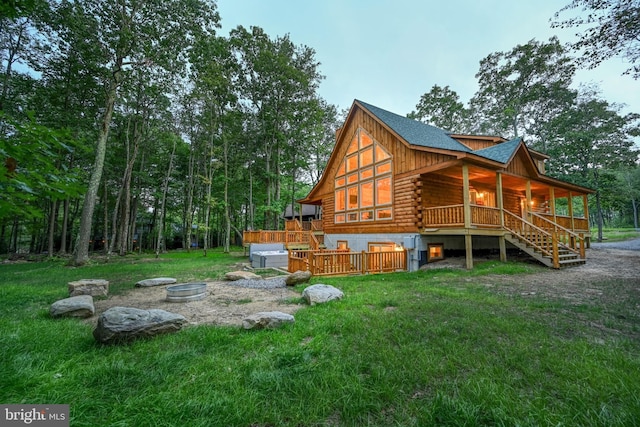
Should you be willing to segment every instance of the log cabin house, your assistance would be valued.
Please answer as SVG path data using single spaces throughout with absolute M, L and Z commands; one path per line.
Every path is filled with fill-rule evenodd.
M 325 256 L 318 262 L 320 251 L 290 254 L 290 271 L 306 267 L 316 274 L 342 274 L 351 272 L 417 270 L 422 264 L 435 261 L 454 253 L 464 254 L 467 268 L 472 268 L 474 252 L 493 251 L 506 261 L 508 248 L 523 251 L 549 267 L 558 268 L 585 262 L 585 248 L 589 244 L 588 209 L 587 197 L 592 190 L 550 177 L 544 173 L 547 155 L 528 149 L 521 137 L 508 141 L 501 137 L 453 134 L 357 100 L 353 104 L 343 126 L 336 132 L 336 144 L 320 181 L 300 203 L 322 206 L 321 226 Z M 346 254 L 361 254 L 360 258 L 345 259 Z M 385 254 L 402 254 L 403 260 Z M 332 264 L 347 265 L 346 271 Z M 294 262 L 303 259 L 305 264 Z

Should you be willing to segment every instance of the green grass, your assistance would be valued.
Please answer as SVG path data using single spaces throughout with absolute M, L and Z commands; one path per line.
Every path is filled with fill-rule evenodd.
M 632 228 L 603 228 L 603 239 L 606 241 L 619 241 L 626 240 L 634 238 L 640 238 L 640 230 Z M 596 227 L 595 229 L 592 229 L 592 235 L 594 239 L 598 236 L 598 231 Z
M 49 304 L 66 296 L 66 282 L 82 278 L 110 279 L 112 292 L 120 292 L 144 277 L 172 276 L 184 281 L 218 278 L 245 257 L 210 252 L 206 259 L 199 254 L 173 253 L 159 258 L 129 257 L 79 268 L 66 267 L 60 262 L 0 265 L 0 403 L 70 403 L 72 426 L 329 426 L 526 425 L 636 426 L 640 417 L 640 350 L 638 315 L 616 320 L 626 326 L 610 332 L 589 325 L 607 315 L 609 307 L 574 305 L 560 301 L 502 296 L 476 283 L 493 275 L 521 275 L 535 268 L 519 263 L 483 263 L 471 271 L 444 270 L 337 278 L 314 278 L 311 282 L 331 284 L 346 292 L 343 300 L 302 309 L 295 314 L 296 323 L 277 330 L 254 331 L 203 325 L 123 346 L 101 346 L 92 339 L 92 327 L 79 320 L 52 320 L 48 315 Z

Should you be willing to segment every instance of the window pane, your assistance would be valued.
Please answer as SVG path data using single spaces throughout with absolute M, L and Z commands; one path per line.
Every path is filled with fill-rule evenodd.
M 358 169 L 358 155 L 356 154 L 347 158 L 347 171 L 350 172 L 355 170 Z
M 363 207 L 370 207 L 374 205 L 374 196 L 373 181 L 369 181 L 360 184 L 360 193 L 361 197 L 360 206 Z
M 335 184 L 336 187 L 340 187 L 345 185 L 345 178 L 343 177 L 341 178 L 336 179 Z
M 373 177 L 373 170 L 372 168 L 368 168 L 366 169 L 362 169 L 360 172 L 360 179 L 362 180 Z
M 348 187 L 348 209 L 357 209 L 358 207 L 358 186 Z
M 338 170 L 336 176 L 341 176 L 345 174 L 345 161 L 342 161 L 340 165 Z
M 356 213 L 349 213 L 347 217 L 347 221 L 350 222 L 357 222 L 358 220 L 358 214 Z
M 339 189 L 341 190 L 336 190 L 335 195 L 335 210 L 338 211 L 344 211 L 345 209 L 345 190 L 343 189 Z
M 366 132 L 362 131 L 360 131 L 360 147 L 361 149 L 366 147 L 372 145 L 373 142 L 371 138 Z
M 367 210 L 369 211 L 362 211 L 360 215 L 360 220 L 363 221 L 370 221 L 374 219 L 373 212 L 372 210 Z
M 350 184 L 358 181 L 358 173 L 354 173 L 354 174 L 349 175 L 347 179 Z
M 357 133 L 352 140 L 348 149 L 347 154 L 351 154 L 357 151 L 358 149 L 358 140 Z
M 392 215 L 391 214 L 391 209 L 380 209 L 376 211 L 376 213 L 377 219 L 381 220 L 382 219 L 391 219 Z
M 337 214 L 339 215 L 335 215 L 335 223 L 344 223 L 345 221 L 345 215 L 343 214 Z
M 391 197 L 391 177 L 387 177 L 376 180 L 376 189 L 377 205 L 389 204 L 392 202 Z
M 367 149 L 360 152 L 360 165 L 361 167 L 369 165 L 373 163 L 373 151 L 372 147 Z
M 376 166 L 376 174 L 378 175 L 390 172 L 391 170 L 391 164 L 392 163 L 388 162 L 381 165 Z
M 375 147 L 376 162 L 379 162 L 386 159 L 390 158 L 390 154 L 382 147 L 381 148 L 380 144 L 376 144 Z

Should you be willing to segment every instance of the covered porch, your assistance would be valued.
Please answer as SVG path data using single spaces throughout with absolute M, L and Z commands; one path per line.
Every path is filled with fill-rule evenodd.
M 588 221 L 588 190 L 544 176 L 535 179 L 523 177 L 522 173 L 516 174 L 507 170 L 492 170 L 478 165 L 456 162 L 440 169 L 422 173 L 415 182 L 417 195 L 418 227 L 422 235 L 464 235 L 467 267 L 472 269 L 473 263 L 472 236 L 494 236 L 498 238 L 501 259 L 506 261 L 506 240 L 549 266 L 555 268 L 585 262 L 585 249 L 589 244 L 590 235 Z

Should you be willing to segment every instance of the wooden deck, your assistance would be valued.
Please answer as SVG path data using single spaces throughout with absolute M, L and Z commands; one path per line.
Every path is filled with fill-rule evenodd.
M 293 272 L 298 270 L 309 271 L 315 276 L 386 273 L 407 270 L 407 262 L 408 258 L 407 249 L 397 251 L 377 252 L 356 252 L 323 250 L 319 251 L 289 251 L 289 258 L 288 271 Z
M 422 212 L 420 233 L 424 235 L 472 235 L 495 236 L 500 238 L 501 253 L 504 252 L 504 241 L 508 241 L 545 265 L 556 269 L 585 262 L 585 249 L 588 244 L 589 229 L 587 219 L 583 218 L 527 212 L 524 218 L 505 209 L 469 204 L 467 210 L 463 204 L 447 206 L 424 208 Z M 310 271 L 315 275 L 334 275 L 380 273 L 404 270 L 408 268 L 407 250 L 380 252 L 350 252 L 331 250 L 325 250 L 323 245 L 322 222 L 318 220 L 303 225 L 298 220 L 286 221 L 285 230 L 244 231 L 244 245 L 248 246 L 252 243 L 283 243 L 289 251 L 288 271 L 292 272 L 297 270 Z M 469 245 L 468 254 L 473 249 Z

